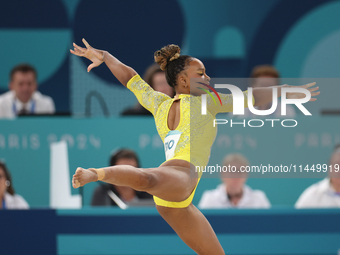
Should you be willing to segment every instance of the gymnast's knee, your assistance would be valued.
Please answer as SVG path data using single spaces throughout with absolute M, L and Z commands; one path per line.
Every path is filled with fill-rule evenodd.
M 139 169 L 140 173 L 135 189 L 141 191 L 147 191 L 154 187 L 156 185 L 157 181 L 153 173 L 149 171 L 147 170 L 149 169 L 143 169 L 141 168 Z

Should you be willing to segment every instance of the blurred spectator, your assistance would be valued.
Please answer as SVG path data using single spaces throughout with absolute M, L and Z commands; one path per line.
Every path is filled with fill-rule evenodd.
M 300 196 L 295 205 L 295 208 L 321 208 L 340 207 L 340 173 L 339 169 L 340 165 L 340 145 L 335 147 L 328 164 L 332 166 L 332 172 L 329 171 L 329 177 L 326 178 L 312 185 L 305 190 Z
M 258 87 L 263 87 L 276 86 L 280 84 L 280 75 L 277 69 L 270 65 L 261 65 L 254 67 L 251 73 L 251 85 L 253 88 Z M 281 102 L 279 98 L 278 103 L 276 110 L 270 115 L 266 115 L 265 117 L 271 116 L 274 117 L 295 117 L 296 113 L 294 108 L 291 104 L 286 106 L 286 115 L 281 115 Z M 271 108 L 272 102 L 256 107 L 256 109 L 261 110 L 267 110 Z M 247 107 L 243 117 L 262 117 L 252 113 Z
M 1 202 L 0 205 L 0 209 L 29 209 L 29 205 L 28 204 L 24 199 L 24 198 L 19 195 L 15 194 L 11 177 L 9 172 L 6 166 L 3 162 L 0 161 L 0 198 Z
M 148 199 L 149 205 L 153 204 L 152 196 L 148 193 L 134 190 L 130 187 L 122 186 L 118 186 L 106 183 L 96 188 L 93 194 L 92 201 L 92 206 L 117 206 L 117 204 L 111 199 L 107 193 L 108 190 L 110 190 L 118 196 L 124 203 L 138 205 L 139 202 L 143 202 L 139 200 L 144 200 Z M 136 154 L 131 150 L 125 149 L 121 149 L 112 155 L 110 159 L 110 166 L 119 165 L 130 165 L 136 167 L 140 167 L 138 158 Z
M 53 114 L 55 111 L 55 107 L 52 98 L 43 95 L 37 91 L 37 73 L 35 69 L 31 66 L 27 64 L 21 64 L 16 66 L 11 70 L 9 88 L 11 90 L 1 95 L 0 96 L 0 118 L 14 118 L 19 115 L 36 114 Z
M 171 97 L 174 97 L 175 93 L 175 92 L 172 87 L 169 86 L 166 80 L 165 73 L 165 72 L 161 70 L 158 64 L 154 64 L 150 66 L 149 66 L 145 73 L 143 78 L 145 82 L 151 86 L 155 91 L 158 91 L 163 93 Z M 130 108 L 125 109 L 125 110 L 120 114 L 124 116 L 129 115 L 151 115 L 149 116 L 153 115 L 141 105 L 140 105 L 138 101 L 135 106 Z
M 247 185 L 245 183 L 247 179 L 247 173 L 240 173 L 241 167 L 249 166 L 249 162 L 243 155 L 239 154 L 229 154 L 224 158 L 223 162 L 223 166 L 228 167 L 230 164 L 230 168 L 234 166 L 236 169 L 236 173 L 230 172 L 222 172 L 221 176 L 223 184 L 218 185 L 216 189 L 210 190 L 204 192 L 198 206 L 200 209 L 225 208 L 270 208 L 271 205 L 264 192 L 259 190 L 253 190 Z

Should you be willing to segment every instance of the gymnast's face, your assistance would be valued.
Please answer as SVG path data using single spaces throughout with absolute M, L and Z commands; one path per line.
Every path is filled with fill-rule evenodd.
M 188 68 L 183 71 L 183 76 L 182 74 L 179 78 L 179 82 L 177 84 L 184 87 L 187 90 L 188 94 L 199 95 L 206 93 L 204 91 L 199 88 L 202 88 L 207 89 L 204 85 L 197 83 L 200 82 L 209 85 L 210 77 L 206 74 L 206 70 L 204 65 L 199 59 L 193 58 L 193 59 L 189 64 Z

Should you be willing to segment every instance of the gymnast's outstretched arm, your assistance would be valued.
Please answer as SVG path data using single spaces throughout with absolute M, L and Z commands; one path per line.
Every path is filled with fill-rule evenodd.
M 275 86 L 265 87 L 253 88 L 253 94 L 255 101 L 255 102 L 254 106 L 258 106 L 263 105 L 269 103 L 273 101 L 272 94 L 272 88 L 278 88 L 277 92 L 278 97 L 281 97 L 281 89 L 285 87 L 299 88 L 308 89 L 311 93 L 312 99 L 311 97 L 310 101 L 314 101 L 317 99 L 312 97 L 314 97 L 320 94 L 321 93 L 316 91 L 320 88 L 318 87 L 312 87 L 317 83 L 313 82 L 302 86 L 291 86 L 287 85 Z M 287 98 L 296 99 L 305 97 L 305 94 L 301 93 L 287 93 Z
M 87 41 L 83 38 L 83 42 L 87 48 L 83 48 L 73 43 L 74 49 L 69 51 L 76 56 L 85 57 L 93 62 L 89 65 L 87 69 L 88 72 L 93 68 L 98 66 L 104 62 L 110 70 L 115 77 L 126 87 L 132 91 L 135 95 L 140 104 L 154 115 L 156 114 L 159 106 L 166 100 L 170 99 L 170 97 L 160 92 L 156 91 L 142 80 L 134 69 L 126 65 L 121 62 L 116 58 L 106 51 L 96 49 L 90 46 Z
M 88 72 L 93 68 L 98 66 L 104 62 L 110 70 L 115 77 L 126 87 L 129 80 L 138 73 L 132 68 L 126 65 L 121 62 L 116 58 L 106 51 L 96 49 L 90 46 L 86 40 L 82 39 L 83 42 L 87 48 L 83 48 L 73 43 L 74 49 L 69 51 L 76 56 L 85 57 L 93 62 L 89 65 L 87 69 Z

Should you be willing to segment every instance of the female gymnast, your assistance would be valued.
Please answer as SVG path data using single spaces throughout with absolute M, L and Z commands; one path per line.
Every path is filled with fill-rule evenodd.
M 223 103 L 215 105 L 210 97 L 207 97 L 207 115 L 201 115 L 201 103 L 200 90 L 190 87 L 191 78 L 198 78 L 203 79 L 205 83 L 209 83 L 210 77 L 206 74 L 204 64 L 196 58 L 180 54 L 180 48 L 175 45 L 169 45 L 154 53 L 155 60 L 166 73 L 166 78 L 169 85 L 174 88 L 176 94 L 173 99 L 162 93 L 155 91 L 139 77 L 136 71 L 122 63 L 106 51 L 96 49 L 92 47 L 83 39 L 86 49 L 74 44 L 74 50 L 69 50 L 72 54 L 89 59 L 92 63 L 88 67 L 88 72 L 93 68 L 98 66 L 104 62 L 116 78 L 125 86 L 134 93 L 140 103 L 154 115 L 158 133 L 165 144 L 174 143 L 174 147 L 166 146 L 166 161 L 158 167 L 154 168 L 144 169 L 126 165 L 121 165 L 97 169 L 92 168 L 88 169 L 77 168 L 72 180 L 73 187 L 77 188 L 91 182 L 95 182 L 99 180 L 116 185 L 127 186 L 140 191 L 145 191 L 153 195 L 159 213 L 185 243 L 199 255 L 210 254 L 218 255 L 225 254 L 211 226 L 203 214 L 191 203 L 201 174 L 195 171 L 195 166 L 207 166 L 210 155 L 210 150 L 216 136 L 217 128 L 213 126 L 212 122 L 217 113 L 232 111 L 232 95 L 219 93 Z M 252 91 L 255 102 L 255 106 L 265 104 L 272 101 L 272 88 L 257 88 Z M 318 95 L 317 88 L 311 88 L 315 83 L 300 86 L 309 90 L 313 96 Z M 305 97 L 297 93 L 293 93 L 289 96 L 294 98 Z M 244 91 L 246 107 L 248 92 Z M 278 97 L 282 93 L 278 85 Z M 316 101 L 313 97 L 310 101 Z

